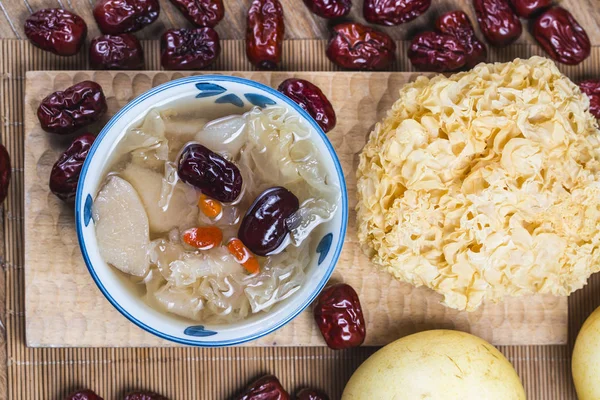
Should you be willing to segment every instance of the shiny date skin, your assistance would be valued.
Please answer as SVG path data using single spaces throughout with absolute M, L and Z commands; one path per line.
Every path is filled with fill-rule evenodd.
M 68 148 L 59 158 L 54 165 L 50 174 L 49 185 L 51 192 L 64 201 L 70 203 L 74 201 L 76 193 L 79 177 L 85 160 L 96 137 L 91 134 L 87 133 L 76 138 Z
M 576 65 L 580 63 L 590 55 L 591 47 L 590 41 L 586 32 L 574 18 L 570 12 L 561 7 L 553 7 L 540 15 L 533 23 L 533 35 L 544 50 L 555 60 L 567 65 Z
M 290 400 L 290 395 L 285 390 L 278 379 L 273 375 L 266 375 L 256 380 L 241 394 L 235 400 Z
M 336 25 L 333 29 L 332 36 L 328 44 L 326 52 L 329 59 L 341 68 L 357 70 L 382 70 L 387 68 L 391 63 L 395 57 L 396 45 L 390 36 L 384 33 L 363 25 L 356 23 L 343 23 Z
M 10 157 L 4 145 L 0 144 L 0 203 L 4 202 L 7 196 L 10 182 L 11 174 L 11 166 Z
M 144 56 L 142 47 L 138 39 L 133 34 L 122 34 L 118 35 L 104 35 L 94 38 L 90 44 L 89 57 L 92 69 L 116 69 L 131 70 L 142 69 L 144 65 Z
M 163 396 L 153 392 L 147 391 L 137 391 L 135 392 L 131 392 L 126 395 L 124 400 L 168 400 L 167 398 Z
M 589 97 L 590 103 L 590 113 L 600 120 L 600 79 L 592 80 L 581 81 L 578 85 L 583 93 L 584 93 Z
M 170 0 L 172 4 L 176 6 L 185 17 L 189 21 L 199 27 L 209 27 L 213 28 L 223 19 L 225 12 L 223 2 L 222 0 Z
M 81 390 L 83 391 L 78 391 L 71 394 L 67 396 L 65 400 L 103 400 L 103 398 L 99 396 L 94 392 L 91 390 Z
M 329 397 L 323 392 L 319 390 L 306 388 L 301 390 L 296 394 L 296 399 L 299 400 L 329 400 Z
M 257 197 L 246 213 L 240 225 L 238 233 L 238 237 L 250 251 L 261 256 L 267 256 L 278 248 L 283 242 L 289 231 L 286 221 L 286 219 L 299 210 L 299 200 L 293 193 L 282 187 L 274 187 L 266 190 Z
M 313 310 L 315 320 L 326 342 L 329 347 L 336 350 L 350 348 L 360 346 L 364 341 L 366 334 L 366 327 L 360 302 L 357 294 L 353 288 L 346 284 L 340 283 L 326 288 L 322 291 L 318 298 Z
M 116 34 L 134 32 L 139 30 L 152 23 L 158 18 L 160 11 L 160 6 L 158 0 L 99 0 L 94 7 L 93 14 L 96 21 L 102 33 L 109 34 Z
M 397 25 L 413 20 L 427 11 L 431 4 L 431 0 L 364 0 L 363 7 L 363 13 L 366 20 L 371 23 L 390 26 Z
M 490 44 L 500 47 L 506 46 L 512 43 L 518 39 L 522 32 L 522 25 L 520 20 L 511 7 L 507 0 L 473 0 L 473 3 L 480 28 L 486 39 Z
M 161 38 L 161 63 L 164 68 L 170 70 L 181 70 L 202 69 L 207 67 L 213 63 L 219 55 L 221 51 L 219 36 L 215 30 L 209 27 L 204 28 L 169 30 L 164 33 Z
M 543 10 L 551 6 L 553 0 L 511 0 L 513 8 L 517 15 L 523 18 L 530 18 L 534 16 Z
M 48 132 L 58 134 L 69 134 L 73 133 L 79 129 L 96 121 L 106 112 L 107 106 L 106 99 L 100 85 L 92 81 L 84 81 L 70 87 L 63 91 L 58 91 L 51 94 L 43 99 L 37 111 L 37 115 L 41 125 L 42 129 Z
M 285 30 L 283 15 L 283 10 L 278 0 L 253 0 L 247 16 L 246 47 L 246 53 L 249 60 L 257 69 L 270 70 L 277 68 L 281 61 L 282 51 L 282 46 Z
M 181 180 L 199 190 L 207 196 L 223 203 L 230 203 L 236 200 L 241 193 L 243 180 L 240 171 L 234 164 L 200 144 L 190 144 L 184 150 L 179 160 L 178 167 L 178 175 Z
M 315 14 L 323 18 L 330 19 L 334 19 L 343 17 L 349 14 L 352 6 L 351 0 L 303 0 L 308 9 Z
M 85 41 L 87 33 L 87 26 L 83 19 L 77 15 L 62 9 L 42 9 L 30 15 L 25 22 L 24 31 L 29 40 L 36 46 L 42 49 L 61 56 L 71 56 L 77 54 Z
M 442 15 L 437 19 L 435 24 L 436 30 L 440 33 L 446 34 L 457 38 L 464 47 L 466 51 L 466 68 L 471 68 L 480 63 L 485 61 L 487 57 L 487 48 L 476 36 L 473 26 L 466 13 L 462 11 L 453 11 Z
M 320 88 L 308 81 L 302 79 L 290 78 L 281 83 L 278 88 L 278 91 L 284 94 L 298 104 L 303 109 L 308 112 L 324 131 L 328 132 L 335 127 L 336 121 L 336 114 L 330 102 L 320 89 Z
M 432 32 L 424 32 L 414 37 L 408 51 L 408 57 L 415 68 L 424 71 L 442 72 L 453 71 L 462 68 L 467 63 L 467 51 L 458 39 L 453 36 Z

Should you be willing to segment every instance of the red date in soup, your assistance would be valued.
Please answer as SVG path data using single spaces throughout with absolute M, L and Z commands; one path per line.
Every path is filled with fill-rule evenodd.
M 274 187 L 266 190 L 257 197 L 246 213 L 240 225 L 238 233 L 238 237 L 249 250 L 255 254 L 262 256 L 267 256 L 278 248 L 283 242 L 285 238 L 289 233 L 289 228 L 286 220 L 299 209 L 299 200 L 293 193 L 282 187 Z

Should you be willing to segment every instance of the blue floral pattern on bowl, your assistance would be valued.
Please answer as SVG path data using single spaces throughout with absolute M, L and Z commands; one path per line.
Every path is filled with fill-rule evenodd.
M 322 263 L 326 258 L 328 254 L 333 240 L 333 236 L 332 233 L 328 233 L 322 238 L 316 248 L 316 251 L 319 255 L 318 261 L 318 265 L 321 265 Z
M 205 329 L 206 328 L 202 325 L 197 325 L 193 326 L 190 326 L 185 329 L 184 332 L 185 335 L 199 337 L 205 337 L 212 336 L 217 334 L 217 332 Z
M 283 326 L 295 317 L 313 301 L 327 282 L 339 257 L 345 235 L 348 213 L 348 203 L 344 177 L 339 161 L 328 139 L 313 119 L 293 101 L 275 90 L 259 83 L 236 77 L 215 75 L 202 75 L 178 79 L 161 85 L 144 93 L 126 105 L 108 122 L 95 141 L 83 166 L 76 198 L 76 220 L 78 237 L 84 260 L 93 279 L 103 294 L 118 311 L 139 327 L 157 336 L 180 344 L 210 347 L 234 345 L 257 339 Z M 253 321 L 245 321 L 235 326 L 207 327 L 203 325 L 191 325 L 183 320 L 154 312 L 134 304 L 139 298 L 132 298 L 127 290 L 121 289 L 113 276 L 114 272 L 99 256 L 95 235 L 92 212 L 94 196 L 100 183 L 100 175 L 109 158 L 113 143 L 121 138 L 129 124 L 157 103 L 174 98 L 182 98 L 182 93 L 191 97 L 191 101 L 198 101 L 200 107 L 207 102 L 220 105 L 233 105 L 246 111 L 254 106 L 263 108 L 272 105 L 283 106 L 297 114 L 308 123 L 315 138 L 314 143 L 330 164 L 331 176 L 342 192 L 340 208 L 332 220 L 318 227 L 322 236 L 315 248 L 313 267 L 307 273 L 307 281 L 312 285 L 305 285 L 281 307 Z

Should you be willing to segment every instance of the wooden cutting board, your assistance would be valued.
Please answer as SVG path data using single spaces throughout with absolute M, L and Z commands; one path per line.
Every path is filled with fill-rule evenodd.
M 154 86 L 192 73 L 166 72 L 149 72 L 39 71 L 27 73 L 25 104 L 25 241 L 26 338 L 29 346 L 99 347 L 168 346 L 172 344 L 145 332 L 125 319 L 104 298 L 89 275 L 80 253 L 75 232 L 73 209 L 56 198 L 48 189 L 49 170 L 71 140 L 44 133 L 35 115 L 39 102 L 48 94 L 89 78 L 97 82 L 104 88 L 109 108 L 106 116 L 88 130 L 97 134 L 109 118 L 131 99 Z M 332 279 L 349 283 L 359 293 L 367 323 L 366 345 L 384 345 L 402 336 L 427 329 L 448 328 L 471 332 L 497 345 L 562 344 L 567 343 L 567 298 L 540 296 L 509 299 L 500 304 L 486 303 L 474 313 L 459 312 L 440 305 L 441 297 L 428 289 L 414 287 L 397 281 L 371 264 L 361 251 L 357 242 L 355 223 L 356 184 L 355 173 L 360 152 L 375 122 L 381 119 L 395 100 L 401 86 L 416 77 L 416 73 L 292 72 L 241 72 L 230 74 L 255 80 L 276 88 L 281 81 L 292 76 L 307 79 L 318 85 L 333 103 L 338 117 L 338 126 L 328 135 L 339 156 L 347 181 L 350 206 L 349 226 L 345 245 Z M 253 346 L 320 346 L 324 343 L 309 311 L 305 312 L 277 332 L 246 345 Z

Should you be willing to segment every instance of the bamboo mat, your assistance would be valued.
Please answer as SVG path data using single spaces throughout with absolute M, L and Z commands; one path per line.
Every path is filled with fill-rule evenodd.
M 236 348 L 214 349 L 182 348 L 29 348 L 25 347 L 23 243 L 23 103 L 25 72 L 29 70 L 70 70 L 87 69 L 86 48 L 76 57 L 60 58 L 38 50 L 25 41 L 0 39 L 0 138 L 12 156 L 13 176 L 8 198 L 4 204 L 2 239 L 2 267 L 0 273 L 0 328 L 4 328 L 0 337 L 0 398 L 25 400 L 40 399 L 62 399 L 70 390 L 86 387 L 95 390 L 107 400 L 117 399 L 125 391 L 139 388 L 155 390 L 172 399 L 228 399 L 255 377 L 265 373 L 275 373 L 289 390 L 307 386 L 323 389 L 334 399 L 338 399 L 346 382 L 359 364 L 377 349 L 363 348 L 337 352 L 324 348 Z M 576 399 L 570 376 L 570 352 L 576 333 L 586 317 L 600 302 L 600 275 L 595 275 L 587 287 L 569 298 L 569 320 L 570 343 L 566 346 L 502 346 L 498 347 L 513 364 L 524 383 L 529 399 Z M 284 48 L 284 67 L 288 70 L 336 70 L 324 55 L 325 42 L 320 40 L 286 41 Z M 251 70 L 245 57 L 243 41 L 223 41 L 223 53 L 213 68 L 217 70 Z M 577 67 L 564 68 L 565 73 L 575 80 L 600 76 L 600 47 L 595 47 L 588 61 Z M 513 46 L 500 50 L 492 50 L 490 60 L 505 61 L 541 53 L 540 48 L 529 46 Z M 159 47 L 156 41 L 143 42 L 146 53 L 147 69 L 159 69 Z M 399 41 L 398 58 L 392 69 L 404 71 L 412 70 L 405 56 L 406 43 Z

